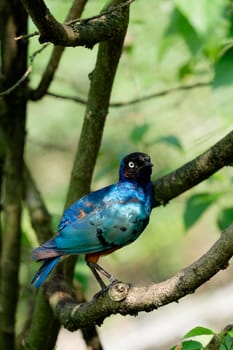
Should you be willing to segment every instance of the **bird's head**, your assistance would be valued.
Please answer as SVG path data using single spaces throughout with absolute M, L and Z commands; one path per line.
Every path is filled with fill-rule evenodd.
M 120 181 L 129 180 L 135 181 L 141 185 L 141 186 L 145 186 L 150 182 L 152 171 L 153 164 L 151 162 L 149 155 L 140 152 L 136 152 L 128 155 L 121 161 L 119 173 L 119 177 Z

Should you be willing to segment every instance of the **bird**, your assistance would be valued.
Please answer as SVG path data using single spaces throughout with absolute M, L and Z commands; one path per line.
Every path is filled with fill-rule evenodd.
M 119 178 L 118 182 L 107 186 L 101 189 L 91 192 L 75 202 L 65 210 L 58 226 L 57 232 L 56 236 L 34 249 L 32 259 L 43 263 L 32 279 L 31 283 L 37 288 L 43 283 L 53 269 L 63 257 L 76 254 L 84 254 L 86 263 L 94 275 L 102 290 L 107 287 L 101 276 L 102 274 L 111 283 L 118 281 L 118 280 L 97 263 L 100 257 L 111 253 L 131 243 L 137 239 L 144 230 L 148 224 L 153 205 L 153 185 L 151 181 L 152 168 L 153 166 L 149 155 L 142 152 L 135 152 L 127 155 L 121 160 L 119 168 Z

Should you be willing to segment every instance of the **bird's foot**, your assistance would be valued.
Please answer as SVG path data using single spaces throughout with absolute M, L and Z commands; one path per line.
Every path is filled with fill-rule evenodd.
M 110 281 L 111 283 L 107 285 L 101 280 L 101 282 L 99 281 L 100 286 L 101 288 L 93 297 L 93 299 L 97 299 L 102 296 L 104 296 L 113 285 L 119 283 L 119 281 L 118 280 L 114 278 L 114 280 Z
M 127 295 L 130 288 L 130 284 L 127 284 L 120 281 L 114 278 L 114 280 L 108 285 L 106 285 L 98 292 L 93 296 L 93 300 L 100 299 L 98 298 L 103 297 L 107 292 L 111 300 L 116 301 L 121 301 L 125 299 Z
M 126 296 L 130 288 L 130 285 L 122 282 L 118 280 L 108 272 L 101 267 L 101 266 L 96 263 L 91 262 L 87 261 L 87 263 L 94 275 L 101 288 L 101 290 L 94 295 L 92 299 L 97 299 L 103 296 L 107 293 L 111 299 L 115 301 L 119 301 L 123 300 Z M 110 282 L 110 284 L 106 285 L 100 276 L 99 273 L 100 273 L 106 277 Z
M 103 290 L 106 289 L 107 286 L 106 285 L 102 279 L 99 274 L 100 273 L 109 280 L 111 284 L 116 282 L 119 281 L 102 267 L 96 263 L 91 262 L 87 261 L 87 264 L 91 270 L 96 279 L 100 286 L 102 291 Z

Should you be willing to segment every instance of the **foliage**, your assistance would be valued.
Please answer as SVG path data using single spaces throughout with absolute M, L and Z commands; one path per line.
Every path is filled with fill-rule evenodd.
M 188 198 L 187 202 L 186 200 L 184 215 L 184 220 L 185 228 L 188 229 L 199 220 L 206 210 L 222 196 L 222 193 L 212 193 L 206 192 L 204 193 L 199 193 L 195 194 Z
M 227 350 L 231 350 L 233 346 L 233 340 L 232 335 L 233 335 L 232 331 L 232 327 L 228 327 L 229 329 L 220 333 L 220 334 L 216 333 L 216 332 L 209 328 L 198 326 L 197 326 L 184 335 L 181 342 L 177 345 L 171 348 L 170 350 L 202 350 L 207 349 L 205 350 L 212 349 Z M 210 343 L 205 346 L 199 341 L 198 341 L 191 339 L 196 337 L 205 338 L 208 336 L 207 338 L 212 342 L 216 341 L 212 348 Z M 207 339 L 205 339 L 205 344 L 207 341 Z
M 176 41 L 178 36 L 183 39 L 189 51 L 189 57 L 178 69 L 178 75 L 181 80 L 188 76 L 200 73 L 199 67 L 201 63 L 206 62 L 209 69 L 213 68 L 215 72 L 214 86 L 224 84 L 229 80 L 229 76 L 221 77 L 220 74 L 221 69 L 227 62 L 230 53 L 222 55 L 221 53 L 232 44 L 231 31 L 231 24 L 232 18 L 231 13 L 232 9 L 232 5 L 231 1 L 225 0 L 224 1 L 218 0 L 211 1 L 207 0 L 197 1 L 193 0 L 189 1 L 181 0 L 175 0 L 174 5 L 171 11 L 170 18 L 165 34 L 165 39 L 162 44 L 161 51 L 162 58 L 167 51 L 171 49 L 171 44 Z

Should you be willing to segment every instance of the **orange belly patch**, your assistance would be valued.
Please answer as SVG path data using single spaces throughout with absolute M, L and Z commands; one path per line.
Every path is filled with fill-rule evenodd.
M 94 253 L 90 253 L 85 255 L 85 260 L 92 263 L 97 263 L 100 257 L 103 256 L 107 255 L 115 251 L 116 250 L 121 248 L 121 246 L 117 246 L 119 247 L 115 247 L 104 251 Z

